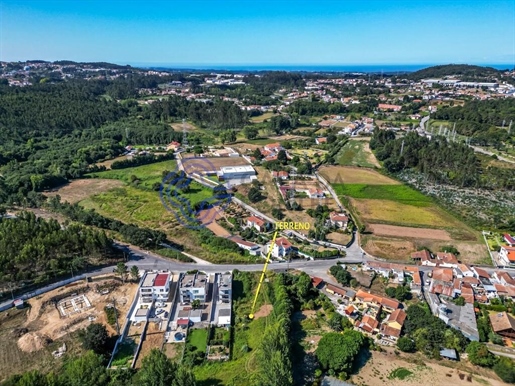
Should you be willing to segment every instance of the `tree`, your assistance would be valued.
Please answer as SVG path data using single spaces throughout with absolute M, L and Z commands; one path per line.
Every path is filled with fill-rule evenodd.
M 279 220 L 283 219 L 284 217 L 284 215 L 281 209 L 279 208 L 274 207 L 273 209 L 272 207 L 272 211 L 271 213 L 273 217 L 278 219 Z
M 515 383 L 515 369 L 513 361 L 509 358 L 505 357 L 499 357 L 497 362 L 493 368 L 495 372 L 504 382 L 509 383 Z
M 76 359 L 67 361 L 61 371 L 60 382 L 61 384 L 69 386 L 94 386 L 107 385 L 109 376 L 106 370 L 105 364 L 102 356 L 97 355 L 92 351 L 88 351 Z
M 471 363 L 481 366 L 486 367 L 492 367 L 495 363 L 495 356 L 489 352 L 488 347 L 484 344 L 479 342 L 473 341 L 466 347 L 466 352 Z
M 221 138 L 222 143 L 228 143 L 236 141 L 236 135 L 235 131 L 231 130 L 225 130 L 227 131 L 222 131 L 220 134 L 220 140 Z
M 192 301 L 191 305 L 193 309 L 197 309 L 200 308 L 201 304 L 200 300 L 198 299 L 196 299 Z
M 316 356 L 323 370 L 331 370 L 337 373 L 342 373 L 346 375 L 350 372 L 353 363 L 364 343 L 364 337 L 360 332 L 352 330 L 347 330 L 342 333 L 326 333 L 319 342 L 316 352 Z
M 106 343 L 108 339 L 108 333 L 104 325 L 99 323 L 92 323 L 85 328 L 79 331 L 79 338 L 81 341 L 83 348 L 87 350 L 92 350 L 97 353 L 104 353 L 106 350 Z
M 310 276 L 304 272 L 301 272 L 301 273 L 297 278 L 295 285 L 297 296 L 301 301 L 305 299 L 308 295 L 312 287 L 312 282 Z
M 414 341 L 408 337 L 400 337 L 397 342 L 397 346 L 401 351 L 411 353 L 416 351 L 416 346 Z
M 343 321 L 344 317 L 340 314 L 336 312 L 334 312 L 330 319 L 328 323 L 331 328 L 335 331 L 339 332 L 343 330 Z
M 465 304 L 465 298 L 461 296 L 457 297 L 454 301 L 454 305 L 455 304 L 459 306 L 464 306 Z
M 287 163 L 287 155 L 285 150 L 280 150 L 277 155 L 277 160 L 280 161 L 283 165 Z
M 243 130 L 243 133 L 247 139 L 252 140 L 258 137 L 259 131 L 255 126 L 245 126 Z
M 124 284 L 127 279 L 128 273 L 129 273 L 127 265 L 122 262 L 119 262 L 116 267 L 115 269 L 115 273 L 119 275 Z
M 340 265 L 335 265 L 330 268 L 330 274 L 335 277 L 337 281 L 341 284 L 346 286 L 349 285 L 349 284 L 352 279 L 352 277 L 350 273 Z
M 253 203 L 260 201 L 262 199 L 262 195 L 260 189 L 255 187 L 252 187 L 249 191 L 247 196 L 248 196 L 249 201 Z
M 137 282 L 139 279 L 140 278 L 139 269 L 137 266 L 132 266 L 130 270 L 130 274 L 133 281 Z
M 195 386 L 195 380 L 193 375 L 190 370 L 177 365 L 168 358 L 159 349 L 152 349 L 148 356 L 143 358 L 141 368 L 137 375 L 137 384 L 143 386 Z

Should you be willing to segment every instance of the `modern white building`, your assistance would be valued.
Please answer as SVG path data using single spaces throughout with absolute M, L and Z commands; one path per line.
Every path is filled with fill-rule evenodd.
M 228 180 L 240 180 L 244 181 L 247 180 L 251 181 L 251 180 L 256 178 L 256 172 L 253 167 L 249 165 L 243 166 L 231 166 L 221 167 L 219 172 L 217 173 L 219 180 L 227 181 Z
M 145 274 L 143 281 L 139 290 L 139 294 L 141 303 L 150 303 L 155 300 L 162 301 L 167 301 L 169 296 L 170 284 L 170 272 L 160 273 L 156 273 L 150 272 Z
M 515 247 L 512 247 L 502 246 L 499 252 L 499 259 L 503 264 L 508 265 L 515 265 Z
M 188 274 L 183 277 L 180 284 L 180 303 L 190 303 L 195 300 L 199 300 L 201 302 L 205 302 L 207 289 L 206 291 L 208 281 L 206 275 L 197 273 L 195 274 Z
M 219 301 L 226 303 L 230 303 L 232 298 L 232 276 L 229 272 L 224 274 L 220 275 L 219 284 L 218 282 L 219 287 L 218 289 Z

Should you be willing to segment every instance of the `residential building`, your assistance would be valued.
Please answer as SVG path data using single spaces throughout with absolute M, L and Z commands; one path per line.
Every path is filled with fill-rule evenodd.
M 331 225 L 334 226 L 341 228 L 346 228 L 348 223 L 349 219 L 346 215 L 342 213 L 339 213 L 332 211 L 329 216 L 329 220 Z
M 493 278 L 498 282 L 503 285 L 510 285 L 515 286 L 515 279 L 514 279 L 510 276 L 508 272 L 504 271 L 498 271 L 493 274 Z
M 369 333 L 376 333 L 379 331 L 378 328 L 379 324 L 378 320 L 373 317 L 370 315 L 364 315 L 362 318 L 361 322 L 359 325 L 360 328 Z
M 503 237 L 506 243 L 511 247 L 515 247 L 515 238 L 513 237 L 509 234 L 504 234 Z
M 223 274 L 219 275 L 218 292 L 219 301 L 223 302 L 224 303 L 230 303 L 232 298 L 232 275 L 229 273 L 225 273 L 227 274 Z
M 207 276 L 199 273 L 193 274 L 187 274 L 183 276 L 180 285 L 180 303 L 190 303 L 195 300 L 199 300 L 201 302 L 205 302 L 207 289 L 207 282 L 208 284 Z
M 499 260 L 504 264 L 508 266 L 515 265 L 515 247 L 510 247 L 502 246 L 499 252 Z
M 438 252 L 436 257 L 438 265 L 438 266 L 443 267 L 453 267 L 453 268 L 457 267 L 459 263 L 455 255 L 451 253 L 443 252 Z
M 259 255 L 259 254 L 261 250 L 261 246 L 257 244 L 247 241 L 238 236 L 231 236 L 227 238 L 237 244 L 240 248 L 248 251 L 252 255 Z
M 268 222 L 256 216 L 251 216 L 246 219 L 248 227 L 252 227 L 257 230 L 257 231 L 262 232 L 266 231 L 268 224 Z
M 433 257 L 429 251 L 425 249 L 411 253 L 411 259 L 415 261 L 417 261 L 421 263 L 421 265 L 432 266 L 436 266 L 436 261 L 435 263 Z
M 318 145 L 322 144 L 327 143 L 327 137 L 320 137 L 315 139 L 316 144 Z
M 399 112 L 402 108 L 403 107 L 399 105 L 385 104 L 379 104 L 378 107 L 381 110 L 388 111 Z
M 311 277 L 311 281 L 314 288 L 321 288 L 324 284 L 325 283 L 323 279 L 318 277 Z
M 382 306 L 384 310 L 388 312 L 392 312 L 400 306 L 400 303 L 396 300 L 369 293 L 362 290 L 358 290 L 356 294 L 355 299 L 357 302 L 362 304 L 365 306 L 371 306 L 373 307 L 378 305 Z
M 179 149 L 181 145 L 180 143 L 176 141 L 172 141 L 171 143 L 167 145 L 166 150 L 169 151 L 175 151 Z
M 169 296 L 170 284 L 170 273 L 160 273 L 148 272 L 147 274 L 146 272 L 139 290 L 139 294 L 141 303 L 151 303 L 155 300 L 162 301 L 167 301 Z
M 276 239 L 274 244 L 275 245 L 271 246 L 271 242 L 267 244 L 267 253 L 272 246 L 272 252 L 272 256 L 275 258 L 283 258 L 293 251 L 293 246 L 285 237 L 281 237 Z
M 313 188 L 308 189 L 307 192 L 309 198 L 323 198 L 324 196 L 324 191 L 320 189 L 316 188 L 313 187 Z
M 515 318 L 506 312 L 498 312 L 500 313 L 491 314 L 489 315 L 492 328 L 493 332 L 497 334 L 507 338 L 514 339 L 515 337 Z
M 403 325 L 407 315 L 405 311 L 401 309 L 397 309 L 392 312 L 383 324 L 381 328 L 381 333 L 386 337 L 392 340 L 396 341 L 400 336 Z
M 275 153 L 277 153 L 282 150 L 284 150 L 284 149 L 279 142 L 275 143 L 268 144 L 264 146 L 264 150 L 267 151 Z
M 342 297 L 342 298 L 350 301 L 354 300 L 354 298 L 356 294 L 353 290 L 328 283 L 327 283 L 325 287 L 326 292 L 335 295 Z
M 289 177 L 289 173 L 286 171 L 272 171 L 272 177 L 277 178 L 283 180 L 287 180 Z
M 455 349 L 449 349 L 445 348 L 441 350 L 440 351 L 440 356 L 443 358 L 453 360 L 458 360 L 458 358 L 457 353 Z

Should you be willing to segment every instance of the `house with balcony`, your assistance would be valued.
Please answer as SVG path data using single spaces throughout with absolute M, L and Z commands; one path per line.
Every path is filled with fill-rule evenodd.
M 184 275 L 180 283 L 180 303 L 190 303 L 198 299 L 201 303 L 205 302 L 206 298 L 208 279 L 206 275 L 199 273 L 191 274 Z
M 159 273 L 151 272 L 146 272 L 139 290 L 140 303 L 151 303 L 155 300 L 160 301 L 167 301 L 169 296 L 170 284 L 170 278 L 171 276 L 169 272 L 163 272 Z

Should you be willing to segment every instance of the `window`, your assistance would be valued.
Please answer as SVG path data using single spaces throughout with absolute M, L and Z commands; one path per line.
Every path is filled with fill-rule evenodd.
M 160 289 L 160 292 L 164 292 L 164 289 Z
M 198 294 L 199 292 L 199 290 L 193 290 L 193 291 L 194 294 Z

